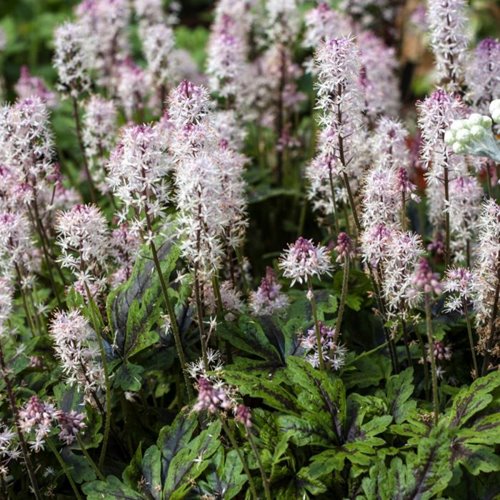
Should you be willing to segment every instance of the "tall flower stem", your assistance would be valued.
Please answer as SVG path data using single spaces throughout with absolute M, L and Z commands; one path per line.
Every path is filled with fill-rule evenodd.
M 464 301 L 463 304 L 464 309 L 464 313 L 466 321 L 468 337 L 470 346 L 473 365 L 474 374 L 474 378 L 479 377 L 479 372 L 475 350 L 472 328 L 471 319 L 469 314 L 468 307 L 466 301 Z
M 169 316 L 177 352 L 179 359 L 189 400 L 193 398 L 192 388 L 186 371 L 186 360 L 183 348 L 176 316 L 174 308 L 168 294 L 168 290 L 161 268 L 161 264 L 159 260 L 156 247 L 153 241 L 151 241 L 150 246 L 152 253 L 154 262 L 159 278 L 163 296 L 167 307 L 167 311 Z
M 76 132 L 81 153 L 82 157 L 82 161 L 85 173 L 89 186 L 91 201 L 96 204 L 97 203 L 96 190 L 90 171 L 86 155 L 85 148 L 83 140 L 82 128 L 79 113 L 78 101 L 76 97 L 72 97 L 73 112 L 75 121 Z
M 432 318 L 430 300 L 428 294 L 426 294 L 425 299 L 426 330 L 429 344 L 429 355 L 431 363 L 432 396 L 433 402 L 433 414 L 434 424 L 436 425 L 438 421 L 439 411 L 438 383 L 437 376 L 436 363 L 434 351 L 434 343 L 432 325 Z M 424 363 L 427 361 L 424 357 Z
M 49 438 L 47 441 L 48 446 L 56 458 L 60 465 L 68 480 L 77 500 L 83 500 L 83 499 L 79 492 L 78 488 L 71 475 L 71 473 L 62 457 L 55 446 Z
M 96 475 L 100 480 L 105 481 L 105 477 L 102 473 L 97 465 L 88 452 L 85 445 L 82 440 L 79 433 L 76 437 L 81 450 L 83 453 L 87 461 L 92 468 L 96 474 Z
M 312 281 L 310 277 L 308 277 L 308 297 L 310 301 L 311 305 L 314 323 L 315 333 L 318 350 L 319 363 L 321 372 L 326 370 L 322 349 L 321 333 L 320 328 L 317 311 L 317 305 L 312 286 Z
M 240 449 L 237 443 L 235 436 L 226 422 L 223 416 L 219 415 L 220 420 L 223 428 L 230 442 L 232 447 L 236 452 L 243 466 L 246 475 L 248 479 L 249 485 L 252 495 L 255 500 L 258 500 L 259 498 L 247 461 Z
M 333 219 L 335 233 L 338 234 L 340 231 L 337 213 L 336 206 L 336 202 L 335 189 L 333 180 L 332 167 L 330 162 L 329 167 L 329 181 L 332 199 Z
M 338 310 L 338 314 L 335 328 L 334 341 L 336 344 L 340 333 L 345 306 L 348 289 L 349 274 L 350 266 L 350 260 L 349 255 L 346 255 L 344 261 L 342 288 L 339 306 Z
M 252 434 L 248 428 L 246 431 L 247 437 L 258 464 L 264 488 L 266 500 L 272 500 L 271 492 L 270 491 L 269 480 L 265 471 L 259 452 Z
M 407 355 L 408 366 L 412 366 L 413 365 L 412 360 L 409 344 L 410 340 L 407 329 L 406 321 L 402 318 L 401 321 L 401 328 L 402 332 L 403 340 L 405 344 L 406 355 Z
M 8 374 L 8 368 L 5 361 L 2 345 L 0 341 L 0 369 L 5 385 L 10 407 L 13 417 L 17 435 L 20 443 L 22 456 L 25 463 L 29 478 L 36 500 L 41 500 L 42 496 L 40 491 L 38 485 L 34 469 L 24 435 L 19 424 L 19 414 L 12 383 Z
M 198 266 L 199 265 L 195 264 L 194 277 L 194 286 L 195 296 L 197 315 L 200 337 L 201 348 L 202 354 L 202 358 L 205 369 L 208 370 L 209 368 L 207 352 L 206 339 L 203 322 L 203 304 L 201 296 L 201 292 L 199 278 Z
M 451 256 L 450 243 L 451 239 L 450 230 L 450 224 L 449 201 L 449 172 L 448 167 L 446 162 L 444 168 L 444 180 L 445 202 L 446 206 L 445 215 L 445 268 L 449 268 Z
M 483 360 L 482 369 L 481 371 L 483 376 L 485 374 L 488 368 L 490 356 L 490 351 L 495 341 L 495 333 L 496 325 L 498 320 L 500 292 L 500 253 L 499 251 L 497 261 L 497 270 L 496 283 L 491 318 L 490 316 L 489 331 L 489 338 L 488 338 L 486 354 Z
M 111 426 L 111 385 L 109 373 L 109 368 L 108 364 L 100 327 L 99 322 L 95 315 L 96 310 L 99 311 L 98 307 L 95 303 L 88 287 L 86 283 L 85 286 L 86 292 L 90 307 L 92 324 L 96 334 L 104 373 L 105 385 L 105 406 L 105 421 L 104 432 L 100 456 L 99 459 L 99 469 L 103 467 L 106 454 Z
M 159 277 L 162 294 L 166 304 L 172 330 L 177 353 L 181 367 L 186 387 L 187 394 L 189 399 L 193 399 L 193 393 L 186 369 L 186 359 L 182 345 L 180 333 L 174 308 L 168 293 L 168 288 L 164 278 L 156 246 L 152 238 L 149 245 L 151 250 L 155 267 Z M 151 236 L 153 233 L 153 225 L 147 205 L 144 211 L 148 231 Z M 144 172 L 142 177 L 145 177 Z
M 216 301 L 216 305 L 217 311 L 218 316 L 222 317 L 223 313 L 223 305 L 218 276 L 215 273 L 212 279 L 212 285 Z

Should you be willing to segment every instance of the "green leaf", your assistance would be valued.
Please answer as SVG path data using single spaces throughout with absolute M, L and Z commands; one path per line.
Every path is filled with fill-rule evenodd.
M 161 452 L 155 444 L 147 449 L 144 455 L 141 466 L 145 484 L 154 500 L 161 500 L 162 485 L 161 474 Z
M 219 434 L 220 436 L 221 425 L 219 421 L 215 421 L 204 431 L 176 454 L 171 461 L 164 487 L 163 494 L 164 498 L 171 500 L 182 499 L 189 491 L 193 486 L 194 482 L 210 463 L 208 459 L 215 453 L 220 445 Z
M 500 386 L 500 371 L 495 371 L 474 381 L 471 386 L 463 389 L 455 396 L 451 410 L 448 415 L 448 419 L 450 426 L 457 427 L 461 427 L 473 416 L 488 406 L 493 399 L 491 393 Z
M 160 280 L 152 259 L 140 256 L 150 254 L 149 247 L 143 246 L 140 251 L 130 279 L 109 294 L 106 307 L 107 307 L 108 320 L 116 337 L 116 342 L 123 357 L 128 358 L 143 350 L 158 340 L 158 335 L 151 331 L 152 326 L 157 322 L 163 309 L 163 297 L 161 291 Z M 173 239 L 169 239 L 157 249 L 163 275 L 168 284 L 170 274 L 175 269 L 180 253 L 180 249 Z
M 162 458 L 162 480 L 164 481 L 168 474 L 170 465 L 175 455 L 188 444 L 195 429 L 196 429 L 198 422 L 196 415 L 193 413 L 179 413 L 172 424 L 163 428 L 160 432 L 157 442 L 157 445 L 161 452 Z
M 277 422 L 281 432 L 285 433 L 289 440 L 297 446 L 301 446 L 312 445 L 326 447 L 332 447 L 336 441 L 336 436 L 333 432 L 326 430 L 323 426 L 311 421 L 309 419 L 291 415 L 282 415 L 277 417 Z
M 127 486 L 114 476 L 108 476 L 106 481 L 93 481 L 84 485 L 81 489 L 86 496 L 87 500 L 115 500 L 119 499 L 124 500 L 128 500 L 143 499 L 144 497 Z
M 377 353 L 372 355 L 361 357 L 353 361 L 351 366 L 355 367 L 356 371 L 346 373 L 344 377 L 344 383 L 348 389 L 353 387 L 362 388 L 377 385 L 383 380 L 388 379 L 392 371 L 390 359 Z
M 221 338 L 240 350 L 259 357 L 265 360 L 275 362 L 278 366 L 282 364 L 281 358 L 276 348 L 267 337 L 260 323 L 256 320 L 247 316 L 241 316 L 238 321 L 237 325 L 233 323 L 225 322 L 218 327 L 218 334 Z
M 113 380 L 114 386 L 120 388 L 124 391 L 130 391 L 135 392 L 139 391 L 142 385 L 142 375 L 145 369 L 141 366 L 125 361 L 120 366 L 116 371 Z
M 416 407 L 416 401 L 410 399 L 413 393 L 413 368 L 408 368 L 400 373 L 389 378 L 386 385 L 387 402 L 389 407 L 389 411 L 393 417 L 395 422 L 398 424 L 404 421 L 412 414 Z
M 235 371 L 231 371 L 225 370 L 224 377 L 228 383 L 237 386 L 240 393 L 249 395 L 253 397 L 262 398 L 267 405 L 278 410 L 288 413 L 297 413 L 298 411 L 296 400 L 287 390 L 280 386 L 278 381 L 264 379 L 256 376 Z

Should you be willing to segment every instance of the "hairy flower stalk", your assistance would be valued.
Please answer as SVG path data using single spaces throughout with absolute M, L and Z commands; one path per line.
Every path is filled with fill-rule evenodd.
M 361 112 L 364 107 L 359 86 L 360 64 L 358 49 L 351 38 L 339 38 L 326 40 L 319 48 L 315 58 L 318 75 L 317 91 L 318 97 L 318 107 L 322 112 L 320 122 L 325 128 L 329 128 L 331 141 L 327 146 L 339 163 L 339 172 L 345 187 L 358 233 L 362 232 L 353 193 L 349 181 L 351 175 L 356 175 L 354 167 L 355 149 L 362 133 L 362 119 Z
M 466 13 L 467 3 L 463 0 L 429 0 L 428 19 L 432 48 L 436 59 L 437 73 L 437 79 L 451 92 L 458 92 L 463 81 L 465 60 L 469 41 L 467 31 L 467 18 Z
M 355 251 L 351 238 L 345 233 L 343 232 L 338 235 L 337 242 L 335 249 L 338 255 L 337 262 L 343 262 L 343 273 L 342 288 L 335 329 L 334 343 L 336 343 L 340 334 L 343 316 L 348 289 L 349 274 L 350 262 L 351 258 L 355 256 Z
M 89 301 L 94 300 L 102 293 L 105 287 L 105 273 L 107 269 L 107 260 L 109 253 L 109 232 L 106 220 L 99 209 L 93 205 L 75 205 L 71 210 L 59 213 L 56 223 L 58 238 L 57 242 L 61 250 L 60 262 L 63 267 L 71 270 L 76 278 L 74 286 L 77 291 Z M 86 296 L 89 291 L 91 296 Z
M 155 267 L 159 276 L 162 292 L 167 308 L 179 360 L 185 381 L 187 393 L 190 398 L 192 394 L 186 371 L 186 360 L 174 307 L 168 293 L 168 287 L 164 277 L 155 242 L 155 221 L 164 219 L 168 198 L 168 186 L 167 177 L 169 170 L 169 163 L 165 153 L 165 145 L 160 136 L 161 132 L 161 123 L 154 126 L 143 125 L 126 127 L 123 131 L 121 141 L 113 152 L 108 166 L 109 172 L 109 184 L 117 198 L 122 202 L 123 206 L 120 218 L 125 221 L 130 213 L 135 214 L 132 223 L 132 231 L 141 235 L 144 242 L 148 244 L 151 250 Z
M 434 424 L 437 425 L 439 414 L 439 406 L 438 383 L 434 341 L 432 322 L 431 299 L 434 294 L 441 294 L 441 286 L 439 282 L 439 275 L 433 272 L 427 260 L 423 257 L 420 261 L 413 278 L 413 282 L 416 291 L 422 293 L 424 297 L 424 301 L 426 321 L 426 327 L 429 346 L 429 356 L 431 364 L 432 393 L 433 405 L 433 414 Z M 424 356 L 424 363 L 426 362 Z
M 251 292 L 250 297 L 250 308 L 255 315 L 261 316 L 279 314 L 286 310 L 289 304 L 289 299 L 281 290 L 281 286 L 278 281 L 275 273 L 273 269 L 267 266 L 265 277 L 261 280 L 261 284 L 255 292 Z
M 473 365 L 473 378 L 479 377 L 479 372 L 472 329 L 472 323 L 469 311 L 469 306 L 473 296 L 473 274 L 468 268 L 452 268 L 447 271 L 445 280 L 443 283 L 444 292 L 449 294 L 445 304 L 446 311 L 459 311 L 463 312 L 466 321 L 468 337 Z
M 468 90 L 467 95 L 476 110 L 481 113 L 487 113 L 490 102 L 494 99 L 500 97 L 500 80 L 498 77 L 500 70 L 500 41 L 490 38 L 486 38 L 479 43 L 473 53 L 469 57 L 466 68 L 466 81 Z
M 45 222 L 50 206 L 49 200 L 53 199 L 56 188 L 54 181 L 58 176 L 57 166 L 53 161 L 53 141 L 51 132 L 48 125 L 49 120 L 47 106 L 37 97 L 17 101 L 14 105 L 3 107 L 0 112 L 0 162 L 6 166 L 2 171 L 6 180 L 4 206 L 9 210 L 26 212 L 34 229 L 38 235 L 40 240 L 51 286 L 59 306 L 62 304 L 53 274 L 53 266 L 64 284 L 63 274 L 50 252 L 50 243 Z
M 106 180 L 107 173 L 106 166 L 108 157 L 115 144 L 117 137 L 117 111 L 113 101 L 104 99 L 94 94 L 85 104 L 83 118 L 83 128 L 82 137 L 87 160 L 88 159 L 90 171 L 97 187 L 102 193 L 106 193 L 110 190 Z
M 422 146 L 421 155 L 424 165 L 427 169 L 426 179 L 428 184 L 428 193 L 431 204 L 430 219 L 435 224 L 439 224 L 444 211 L 445 241 L 445 266 L 448 267 L 451 261 L 450 195 L 450 181 L 458 175 L 463 175 L 466 168 L 465 162 L 450 151 L 445 141 L 445 133 L 455 119 L 460 117 L 463 112 L 463 108 L 459 100 L 439 88 L 419 104 L 419 115 L 418 122 L 422 135 Z M 443 192 L 444 188 L 444 202 L 443 199 Z
M 164 24 L 155 24 L 142 27 L 141 34 L 144 54 L 147 62 L 147 76 L 151 86 L 156 90 L 159 99 L 162 112 L 165 110 L 166 100 L 170 86 L 172 86 L 176 76 L 177 70 L 173 53 L 175 46 L 174 34 L 172 28 Z
M 108 365 L 101 332 L 97 324 L 92 328 L 86 318 L 77 310 L 71 310 L 67 312 L 59 312 L 54 316 L 50 328 L 50 334 L 54 341 L 56 353 L 61 362 L 63 371 L 67 375 L 69 384 L 75 384 L 79 390 L 83 391 L 85 399 L 90 403 L 95 403 L 105 418 L 104 436 L 99 461 L 99 467 L 102 468 L 106 454 L 111 424 L 111 386 Z M 105 390 L 105 409 L 103 407 L 98 394 Z
M 90 66 L 87 39 L 90 34 L 81 23 L 66 23 L 55 30 L 55 50 L 54 65 L 57 69 L 61 91 L 70 96 L 72 103 L 77 137 L 82 157 L 82 162 L 89 186 L 91 199 L 94 204 L 97 200 L 94 183 L 90 172 L 84 144 L 82 127 L 78 101 L 89 90 L 90 84 L 89 74 Z
M 473 307 L 476 314 L 476 324 L 479 337 L 477 351 L 484 355 L 482 370 L 483 375 L 490 366 L 490 360 L 499 358 L 498 345 L 500 294 L 500 207 L 494 200 L 490 199 L 483 206 L 478 225 L 479 229 L 477 256 L 472 271 L 473 275 L 472 282 Z
M 279 265 L 282 270 L 285 277 L 292 279 L 292 287 L 296 281 L 300 283 L 307 283 L 308 289 L 307 296 L 311 303 L 314 322 L 320 369 L 324 371 L 326 368 L 323 355 L 321 331 L 317 313 L 317 306 L 312 285 L 312 278 L 316 275 L 319 279 L 323 274 L 331 275 L 332 265 L 331 265 L 329 253 L 326 247 L 317 246 L 310 240 L 300 237 L 295 243 L 290 245 L 281 258 Z
M 175 169 L 176 203 L 179 211 L 178 224 L 182 252 L 194 276 L 194 289 L 204 359 L 207 347 L 203 324 L 203 301 L 202 292 L 204 284 L 211 283 L 220 309 L 222 304 L 218 275 L 226 259 L 233 284 L 235 280 L 232 264 L 233 252 L 237 254 L 243 242 L 247 225 L 246 214 L 245 185 L 243 181 L 243 169 L 246 159 L 232 149 L 229 143 L 215 126 L 214 117 L 206 90 L 189 82 L 182 82 L 170 95 L 170 111 L 174 128 L 171 148 L 176 161 Z

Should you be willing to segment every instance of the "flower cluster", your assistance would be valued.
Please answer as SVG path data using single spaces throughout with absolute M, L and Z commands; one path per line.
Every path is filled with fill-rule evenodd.
M 335 329 L 329 327 L 323 323 L 319 323 L 319 328 L 321 343 L 322 356 L 326 364 L 336 371 L 340 370 L 344 365 L 347 352 L 346 348 L 337 342 Z M 316 335 L 315 326 L 306 332 L 300 339 L 300 345 L 306 352 L 306 359 L 315 367 L 319 367 L 319 358 L 318 345 Z
M 332 269 L 331 259 L 329 250 L 325 247 L 315 245 L 312 240 L 308 240 L 300 236 L 294 244 L 290 244 L 282 256 L 279 265 L 282 270 L 285 277 L 292 279 L 292 287 L 297 281 L 299 284 L 306 282 L 315 276 L 320 277 L 325 274 L 330 276 Z
M 88 322 L 79 311 L 74 310 L 56 313 L 50 325 L 50 333 L 54 341 L 56 354 L 60 361 L 65 375 L 69 384 L 75 384 L 84 394 L 86 400 L 91 404 L 95 403 L 99 393 L 104 387 L 104 373 L 96 334 Z
M 281 286 L 278 281 L 275 273 L 273 269 L 267 266 L 265 276 L 262 280 L 258 289 L 250 294 L 250 308 L 254 314 L 260 316 L 278 314 L 282 313 L 287 307 L 289 303 L 289 299 L 281 290 Z

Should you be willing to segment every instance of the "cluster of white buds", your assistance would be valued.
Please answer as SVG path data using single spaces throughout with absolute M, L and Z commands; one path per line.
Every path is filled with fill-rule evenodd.
M 451 124 L 444 137 L 446 143 L 452 147 L 453 151 L 457 154 L 469 154 L 479 156 L 486 156 L 491 158 L 496 161 L 500 161 L 500 146 L 492 131 L 493 122 L 500 123 L 500 99 L 493 101 L 490 105 L 491 117 L 473 112 L 468 118 L 456 120 Z

